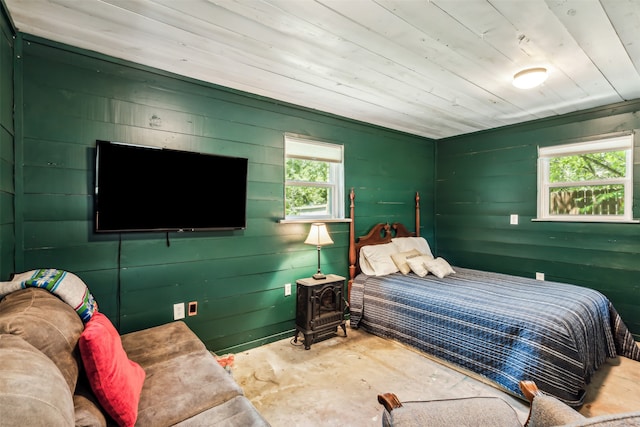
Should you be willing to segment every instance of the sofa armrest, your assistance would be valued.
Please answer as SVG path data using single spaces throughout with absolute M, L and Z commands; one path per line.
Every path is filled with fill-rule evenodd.
M 402 407 L 401 403 L 397 396 L 393 393 L 378 394 L 378 402 L 383 405 L 388 412 L 390 412 L 396 408 Z
M 532 381 L 520 381 L 520 388 L 524 395 L 529 401 L 531 405 L 529 416 L 525 426 L 528 427 L 545 427 L 558 426 L 574 422 L 578 422 L 585 419 L 585 417 L 564 403 L 555 398 L 542 393 Z
M 544 427 L 559 426 L 587 419 L 585 417 L 564 403 L 551 396 L 542 395 L 534 398 L 531 408 L 529 419 L 526 425 L 528 427 Z

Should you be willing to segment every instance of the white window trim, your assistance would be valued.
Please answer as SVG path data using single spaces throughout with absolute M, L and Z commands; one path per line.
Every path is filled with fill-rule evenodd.
M 537 217 L 533 221 L 589 222 L 636 223 L 640 222 L 633 219 L 633 169 L 634 147 L 634 133 L 619 136 L 611 137 L 590 141 L 546 147 L 538 147 L 538 171 L 537 204 L 538 208 Z M 575 182 L 564 183 L 555 181 L 552 185 L 549 181 L 549 164 L 550 158 L 569 155 L 576 155 L 595 152 L 611 151 L 626 150 L 626 176 L 622 178 L 615 178 L 599 180 L 580 181 L 585 185 L 622 184 L 625 189 L 625 212 L 622 216 L 588 215 L 549 215 L 549 195 L 550 187 L 554 187 L 566 185 L 574 185 Z
M 336 178 L 334 183 L 318 183 L 308 184 L 309 186 L 320 187 L 328 187 L 332 189 L 330 203 L 332 208 L 330 215 L 319 215 L 291 216 L 287 217 L 285 212 L 282 219 L 278 222 L 285 223 L 293 223 L 322 221 L 323 222 L 350 222 L 350 218 L 345 218 L 345 212 L 344 165 L 344 145 L 320 140 L 302 135 L 290 133 L 284 133 L 284 140 L 285 147 L 284 152 L 284 161 L 285 165 L 288 157 L 292 157 L 300 159 L 324 161 L 328 162 L 332 168 L 331 175 Z M 301 152 L 297 155 L 292 156 L 287 156 L 287 143 L 314 145 L 320 148 L 319 153 L 310 154 Z M 306 185 L 304 182 L 288 181 L 284 179 L 284 189 L 288 185 Z M 329 148 L 323 158 L 323 148 Z M 283 200 L 286 205 L 286 190 L 283 195 Z

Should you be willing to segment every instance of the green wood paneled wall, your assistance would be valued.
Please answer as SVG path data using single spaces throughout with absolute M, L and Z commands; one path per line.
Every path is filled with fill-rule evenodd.
M 22 36 L 23 102 L 17 111 L 24 123 L 24 137 L 18 141 L 23 155 L 18 161 L 22 190 L 17 196 L 21 210 L 16 212 L 19 270 L 53 266 L 75 272 L 88 284 L 103 311 L 112 319 L 122 333 L 172 321 L 174 303 L 198 301 L 198 315 L 185 319 L 209 348 L 217 352 L 238 351 L 294 334 L 295 295 L 284 297 L 284 284 L 315 273 L 316 249 L 302 243 L 310 225 L 278 223 L 283 214 L 283 133 L 293 132 L 345 145 L 346 205 L 348 209 L 348 188 L 356 188 L 357 235 L 365 234 L 373 223 L 381 221 L 402 221 L 413 225 L 413 198 L 416 191 L 422 193 L 422 234 L 433 241 L 433 206 L 435 142 L 226 89 L 68 47 L 26 35 Z M 244 231 L 189 233 L 169 233 L 169 246 L 164 233 L 97 235 L 92 232 L 92 200 L 95 139 L 164 146 L 176 149 L 249 157 L 247 227 Z M 329 228 L 335 244 L 321 249 L 323 272 L 348 275 L 348 223 L 330 223 Z M 211 209 L 225 209 L 213 190 L 221 183 L 212 183 Z
M 0 13 L 0 29 L 1 33 L 0 42 L 0 277 L 5 277 L 14 271 L 15 266 L 14 207 L 14 133 L 13 110 L 14 101 L 13 84 L 14 31 L 5 12 L 4 3 L 2 3 Z
M 537 177 L 537 147 L 568 143 L 595 136 L 640 129 L 640 101 L 636 100 L 580 113 L 438 141 L 437 145 L 436 218 L 438 253 L 456 265 L 532 277 L 538 272 L 544 272 L 545 279 L 582 285 L 599 290 L 609 298 L 637 339 L 640 335 L 640 224 L 531 222 L 536 217 Z M 640 217 L 640 138 L 636 135 L 634 169 L 634 217 Z M 519 225 L 510 225 L 510 214 L 519 214 Z

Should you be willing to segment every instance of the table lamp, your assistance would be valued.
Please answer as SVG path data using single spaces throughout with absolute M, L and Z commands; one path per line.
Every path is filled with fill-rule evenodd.
M 317 246 L 318 261 L 317 262 L 317 273 L 312 276 L 313 278 L 318 280 L 327 278 L 321 271 L 320 266 L 320 254 L 321 246 L 332 244 L 334 243 L 330 236 L 329 236 L 326 224 L 322 223 L 312 223 L 309 233 L 304 243 Z

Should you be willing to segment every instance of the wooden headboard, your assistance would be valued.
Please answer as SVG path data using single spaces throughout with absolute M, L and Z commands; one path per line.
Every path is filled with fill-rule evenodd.
M 349 256 L 349 271 L 348 294 L 350 299 L 351 286 L 354 278 L 360 272 L 359 261 L 359 254 L 360 250 L 363 246 L 389 243 L 393 237 L 408 237 L 419 236 L 420 224 L 420 207 L 419 203 L 420 197 L 418 192 L 415 196 L 415 232 L 411 232 L 401 223 L 396 222 L 391 225 L 387 223 L 379 223 L 373 226 L 365 236 L 355 237 L 355 193 L 353 187 L 350 192 L 350 216 L 351 220 L 350 225 Z

